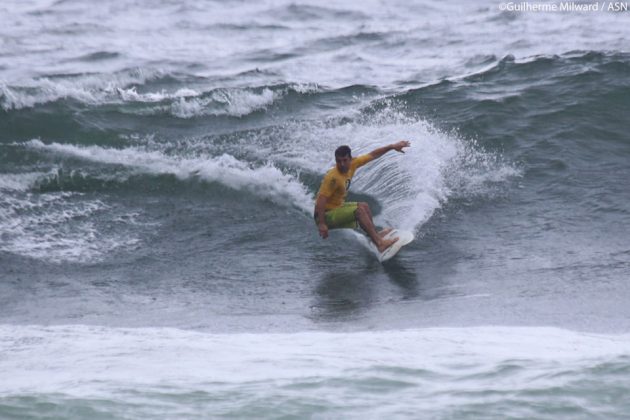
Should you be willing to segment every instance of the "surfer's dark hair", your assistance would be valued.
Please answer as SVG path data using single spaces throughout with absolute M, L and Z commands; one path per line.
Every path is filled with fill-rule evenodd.
M 351 150 L 349 146 L 345 145 L 338 147 L 335 151 L 335 158 L 339 158 L 344 157 L 346 156 L 351 157 Z

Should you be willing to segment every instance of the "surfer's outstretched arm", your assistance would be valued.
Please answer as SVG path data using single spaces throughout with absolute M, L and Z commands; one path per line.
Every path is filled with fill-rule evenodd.
M 399 141 L 399 142 L 382 147 L 374 150 L 369 153 L 374 159 L 376 159 L 382 156 L 386 153 L 392 150 L 395 150 L 401 153 L 404 153 L 403 148 L 406 147 L 410 147 L 410 141 Z

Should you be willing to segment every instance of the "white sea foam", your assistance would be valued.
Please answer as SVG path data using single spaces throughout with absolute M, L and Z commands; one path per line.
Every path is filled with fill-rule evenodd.
M 87 262 L 96 260 L 115 249 L 137 243 L 138 239 L 128 233 L 128 229 L 122 229 L 118 232 L 105 233 L 98 229 L 93 218 L 111 208 L 100 200 L 85 199 L 78 193 L 63 192 L 42 195 L 30 194 L 19 196 L 6 195 L 0 207 L 0 235 L 2 239 L 0 250 L 21 255 L 53 262 L 71 261 L 76 262 Z
M 272 103 L 277 96 L 274 92 L 269 89 L 264 89 L 259 94 L 257 93 L 240 90 L 228 91 L 221 91 L 214 94 L 213 96 L 215 100 L 220 101 L 227 104 L 227 112 L 229 115 L 242 116 L 250 113 L 254 110 L 262 109 Z
M 138 93 L 136 87 L 132 87 L 127 89 L 117 88 L 117 92 L 124 101 L 135 102 L 159 102 L 170 99 L 175 99 L 200 96 L 200 93 L 193 89 L 185 88 L 179 89 L 173 93 L 169 93 L 164 91 L 143 93 Z
M 159 63 L 185 73 L 189 63 L 203 63 L 202 76 L 233 78 L 235 83 L 242 85 L 237 75 L 255 68 L 269 73 L 275 81 L 280 73 L 284 81 L 339 87 L 358 83 L 390 88 L 400 81 L 425 83 L 445 77 L 455 77 L 483 68 L 488 62 L 477 57 L 503 57 L 511 53 L 518 60 L 538 55 L 553 55 L 575 50 L 600 50 L 604 44 L 607 50 L 627 51 L 626 18 L 625 13 L 512 13 L 499 10 L 497 4 L 459 1 L 438 4 L 422 2 L 413 4 L 400 0 L 384 3 L 376 1 L 349 1 L 324 7 L 317 0 L 252 2 L 253 4 L 218 2 L 210 8 L 203 8 L 190 1 L 183 1 L 175 12 L 169 3 L 154 4 L 150 11 L 140 2 L 124 1 L 113 7 L 105 3 L 68 4 L 64 2 L 36 2 L 29 8 L 14 1 L 2 11 L 6 17 L 2 31 L 7 59 L 3 77 L 11 86 L 22 85 L 40 69 L 52 69 L 59 73 L 81 66 L 92 71 L 100 71 L 103 63 L 71 60 L 104 50 L 121 52 L 117 63 L 147 67 Z M 81 42 L 59 42 L 66 32 L 68 37 L 80 35 Z M 24 99 L 8 99 L 8 104 L 21 105 Z M 278 54 L 279 60 L 261 59 Z
M 536 407 L 547 407 L 550 399 L 597 411 L 598 394 L 613 380 L 615 391 L 608 400 L 608 410 L 620 409 L 625 401 L 613 396 L 630 389 L 627 376 L 630 336 L 579 333 L 550 327 L 493 327 L 441 328 L 343 333 L 315 332 L 264 334 L 215 334 L 164 328 L 125 329 L 94 326 L 32 326 L 0 325 L 0 368 L 8 381 L 0 381 L 0 396 L 58 393 L 73 398 L 125 399 L 130 403 L 153 404 L 152 397 L 162 410 L 165 392 L 177 395 L 193 392 L 204 396 L 204 414 L 219 415 L 237 403 L 239 410 L 272 408 L 276 416 L 293 407 L 292 402 L 318 401 L 319 405 L 339 415 L 345 413 L 383 415 L 413 410 L 414 415 L 447 413 L 452 409 L 485 406 L 488 414 L 536 413 Z M 308 411 L 308 404 L 302 404 L 296 413 Z M 134 395 L 126 395 L 125 389 L 134 389 Z M 584 373 L 589 381 L 582 382 Z
M 179 118 L 189 118 L 207 115 L 241 117 L 256 111 L 265 109 L 286 93 L 283 91 L 275 92 L 268 88 L 260 90 L 238 88 L 214 90 L 207 94 L 191 88 L 181 88 L 173 92 L 162 90 L 155 92 L 147 92 L 139 93 L 136 86 L 127 87 L 131 84 L 141 84 L 161 74 L 160 72 L 149 72 L 137 70 L 113 75 L 89 75 L 65 79 L 54 79 L 44 78 L 32 81 L 28 85 L 10 87 L 5 83 L 0 83 L 0 104 L 4 110 L 21 109 L 69 98 L 91 105 L 118 104 L 129 102 L 152 104 L 165 102 L 169 105 L 158 105 L 145 109 L 128 111 L 143 114 L 156 114 L 167 112 Z
M 245 162 L 240 161 L 227 153 L 216 157 L 185 158 L 177 156 L 171 156 L 159 151 L 150 151 L 137 148 L 114 149 L 96 146 L 80 146 L 56 143 L 45 144 L 39 140 L 32 140 L 26 143 L 27 147 L 79 158 L 91 161 L 126 166 L 144 173 L 155 174 L 171 174 L 181 179 L 196 177 L 208 182 L 216 182 L 237 190 L 247 190 L 265 199 L 269 199 L 281 204 L 288 204 L 303 209 L 310 209 L 312 198 L 303 185 L 292 176 L 284 173 L 274 166 L 270 164 L 255 167 Z
M 266 108 L 283 94 L 274 92 L 266 87 L 259 93 L 250 90 L 234 89 L 213 91 L 210 96 L 205 98 L 181 97 L 170 105 L 170 113 L 181 118 L 189 118 L 207 115 L 219 116 L 224 115 L 237 117 L 241 117 Z
M 191 118 L 204 115 L 205 111 L 205 107 L 208 105 L 209 101 L 208 99 L 198 99 L 194 98 L 190 99 L 180 98 L 171 104 L 170 109 L 170 113 L 175 116 L 182 118 Z
M 4 110 L 28 108 L 38 105 L 56 101 L 61 99 L 70 98 L 89 104 L 99 104 L 111 102 L 115 102 L 123 90 L 126 95 L 133 96 L 133 88 L 122 89 L 132 84 L 142 84 L 163 74 L 159 71 L 155 71 L 140 69 L 136 69 L 112 74 L 90 74 L 64 78 L 40 78 L 29 81 L 25 84 L 14 86 L 10 86 L 5 83 L 0 83 L 0 104 Z M 153 99 L 149 95 L 147 99 Z
M 78 262 L 89 262 L 98 260 L 114 250 L 135 245 L 139 240 L 122 222 L 126 224 L 130 222 L 137 226 L 147 225 L 147 221 L 141 221 L 133 215 L 117 212 L 101 200 L 84 198 L 84 194 L 76 192 L 50 192 L 43 194 L 32 192 L 40 185 L 60 176 L 59 168 L 54 168 L 47 172 L 35 172 L 19 174 L 0 174 L 0 192 L 7 192 L 0 201 L 0 250 L 20 255 L 56 263 L 65 261 Z M 113 222 L 106 231 L 98 227 L 94 219 L 100 216 Z M 74 176 L 73 171 L 68 176 Z M 116 180 L 121 180 L 119 175 Z
M 507 180 L 522 177 L 522 170 L 514 164 L 504 160 L 499 154 L 485 151 L 473 139 L 460 143 L 460 147 L 456 156 L 446 170 L 447 185 L 452 190 L 453 194 L 461 198 L 492 196 L 496 185 L 503 183 Z
M 27 191 L 33 187 L 37 182 L 37 181 L 50 175 L 53 172 L 30 172 L 28 173 L 11 174 L 13 173 L 0 174 L 0 191 L 4 190 L 7 191 Z

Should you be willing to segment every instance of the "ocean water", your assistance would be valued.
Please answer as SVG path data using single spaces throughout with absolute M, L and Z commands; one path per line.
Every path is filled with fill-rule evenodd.
M 271 418 L 627 418 L 630 414 L 630 51 L 630 13 L 608 11 L 605 1 L 597 12 L 502 12 L 500 2 L 304 1 L 35 0 L 0 3 L 0 419 Z M 349 199 L 369 202 L 378 225 L 411 229 L 416 239 L 384 265 L 349 231 L 334 231 L 322 241 L 311 218 L 315 194 L 339 144 L 350 144 L 355 155 L 404 138 L 412 143 L 405 154 L 390 153 L 357 171 Z

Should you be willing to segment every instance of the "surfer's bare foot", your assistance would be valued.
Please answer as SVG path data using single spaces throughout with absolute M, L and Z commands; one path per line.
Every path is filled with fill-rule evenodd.
M 378 231 L 378 235 L 382 238 L 392 231 L 394 229 L 392 228 L 385 228 L 379 232 Z
M 399 240 L 399 238 L 396 238 L 392 239 L 382 239 L 378 245 L 377 246 L 379 252 L 381 253 L 383 252 L 392 245 Z

